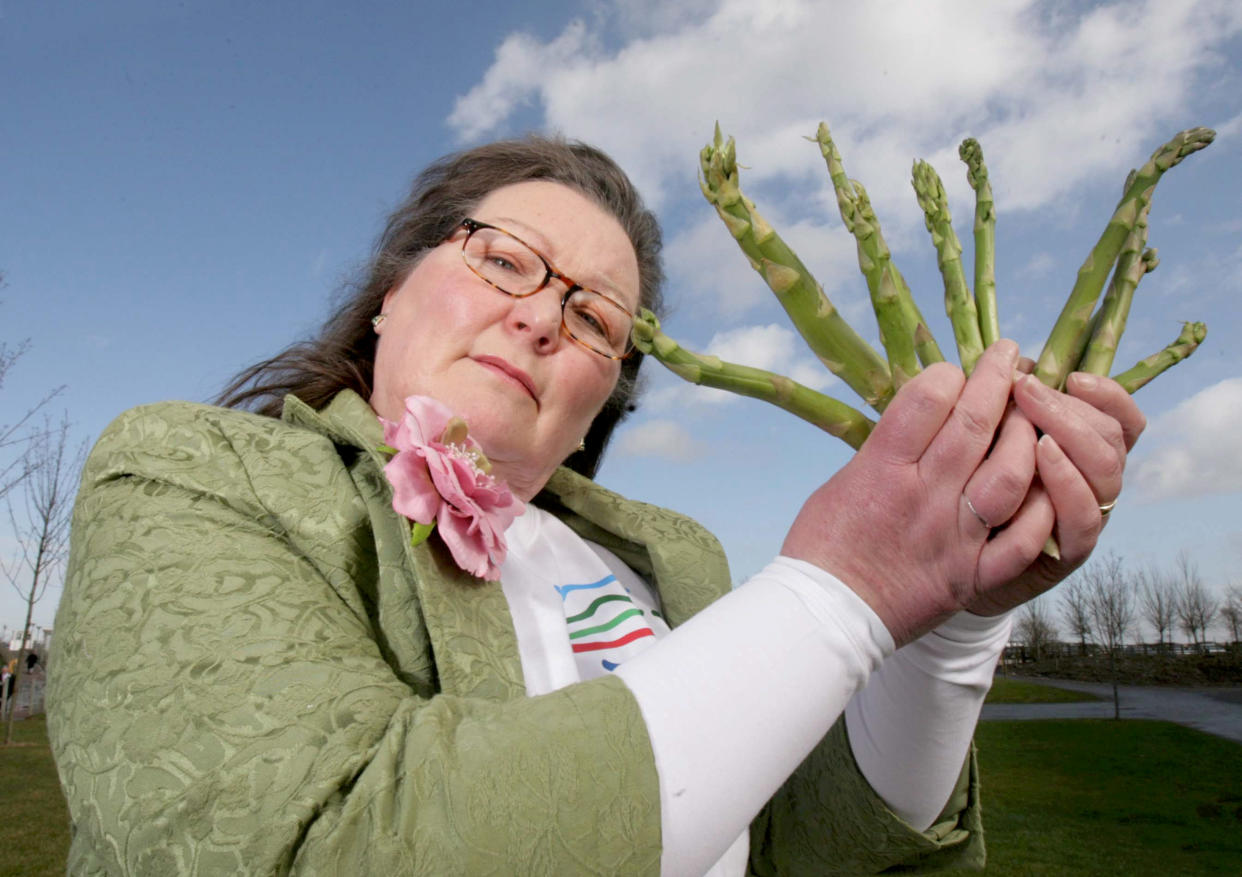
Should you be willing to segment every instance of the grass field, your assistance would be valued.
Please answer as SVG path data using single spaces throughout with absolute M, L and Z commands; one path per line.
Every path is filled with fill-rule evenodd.
M 1073 691 L 1036 683 L 1027 682 L 998 676 L 993 679 L 993 683 L 986 700 L 987 703 L 1053 703 L 1096 701 L 1100 699 L 1089 693 Z
M 1168 723 L 1143 721 L 1075 720 L 1070 721 L 983 722 L 977 731 L 989 862 L 987 875 L 1198 875 L 1242 873 L 1242 745 Z
M 64 874 L 69 840 L 68 812 L 61 792 L 47 741 L 45 719 L 40 716 L 14 723 L 14 746 L 0 748 L 0 796 L 4 800 L 0 812 L 0 877 L 40 877 Z
M 989 856 L 987 875 L 1201 875 L 1242 873 L 1242 745 L 1166 723 L 1141 721 L 1073 720 L 982 723 L 977 733 Z M 28 745 L 0 749 L 0 787 L 3 791 L 0 830 L 0 877 L 39 877 L 63 874 L 68 839 L 67 814 L 57 783 L 41 717 L 16 724 L 16 740 Z

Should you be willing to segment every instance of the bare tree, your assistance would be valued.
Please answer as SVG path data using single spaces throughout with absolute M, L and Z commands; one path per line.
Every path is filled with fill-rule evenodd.
M 1149 563 L 1137 573 L 1137 580 L 1140 614 L 1157 634 L 1159 647 L 1162 652 L 1166 650 L 1165 638 L 1167 633 L 1171 644 L 1176 617 L 1177 590 L 1172 579 L 1154 563 Z
M 16 508 L 11 497 L 7 505 L 17 548 L 15 557 L 0 566 L 6 578 L 26 602 L 26 613 L 13 686 L 15 692 L 20 691 L 21 675 L 25 669 L 34 606 L 44 594 L 66 556 L 73 499 L 76 493 L 78 476 L 85 454 L 85 444 L 74 450 L 69 447 L 70 426 L 66 418 L 57 425 L 46 424 L 46 433 L 50 438 L 32 445 L 27 454 L 30 475 L 21 487 L 22 503 Z M 11 706 L 4 744 L 11 742 L 15 712 Z
M 1233 583 L 1227 590 L 1219 612 L 1230 632 L 1231 644 L 1236 648 L 1240 641 L 1239 633 L 1242 628 L 1242 586 Z
M 1057 631 L 1045 600 L 1043 597 L 1026 602 L 1018 611 L 1014 627 L 1015 638 L 1025 645 L 1034 660 L 1039 661 L 1043 653 L 1056 639 Z
M 0 423 L 0 497 L 1 499 L 29 475 L 28 461 L 23 451 L 34 442 L 46 438 L 28 427 L 38 412 L 62 391 L 61 387 L 48 392 L 13 421 L 8 423 Z M 29 348 L 29 342 L 27 338 L 12 347 L 0 340 L 0 389 L 2 389 L 10 371 Z M 4 277 L 0 273 L 0 289 L 4 286 Z
M 1059 606 L 1061 617 L 1070 633 L 1079 640 L 1079 656 L 1087 655 L 1087 642 L 1093 635 L 1093 626 L 1088 589 L 1085 581 L 1080 575 L 1072 578 L 1059 589 L 1060 601 Z
M 1176 562 L 1175 585 L 1177 596 L 1175 608 L 1176 615 L 1183 630 L 1190 637 L 1192 644 L 1197 644 L 1205 650 L 1207 629 L 1215 618 L 1218 608 L 1218 602 L 1207 590 L 1198 571 L 1197 564 L 1184 549 L 1178 554 Z
M 1096 633 L 1108 650 L 1114 700 L 1114 719 L 1120 719 L 1117 660 L 1124 645 L 1126 634 L 1135 621 L 1135 603 L 1133 590 L 1124 573 L 1124 565 L 1122 559 L 1114 553 L 1110 552 L 1091 561 L 1084 567 L 1083 574 L 1089 596 L 1090 613 Z

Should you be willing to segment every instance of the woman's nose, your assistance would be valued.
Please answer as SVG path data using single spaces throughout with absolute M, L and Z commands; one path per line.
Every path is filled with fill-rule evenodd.
M 559 343 L 562 318 L 561 299 L 556 287 L 550 286 L 526 297 L 515 299 L 507 317 L 506 322 L 510 330 L 522 334 L 537 350 L 546 352 L 555 349 Z

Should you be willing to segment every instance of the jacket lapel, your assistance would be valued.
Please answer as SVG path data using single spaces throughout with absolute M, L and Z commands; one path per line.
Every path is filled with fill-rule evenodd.
M 382 471 L 387 458 L 379 449 L 383 430 L 370 406 L 354 392 L 344 390 L 319 412 L 294 397 L 286 397 L 284 419 L 315 431 L 362 454 L 348 464 L 369 512 L 376 543 L 379 578 L 373 598 L 379 619 L 381 646 L 409 680 L 425 679 L 437 672 L 441 693 L 506 701 L 526 694 L 516 636 L 506 600 L 498 583 L 482 581 L 460 570 L 438 537 L 411 548 L 409 521 L 392 510 L 392 489 Z M 656 506 L 628 500 L 563 467 L 557 470 L 535 503 L 558 516 L 581 536 L 606 546 L 658 589 L 667 621 L 675 627 L 729 590 L 731 581 L 726 558 L 717 540 L 693 520 Z M 428 648 L 434 659 L 427 667 Z
M 437 536 L 413 548 L 410 544 L 410 522 L 392 509 L 392 489 L 382 470 L 388 457 L 377 449 L 383 440 L 382 428 L 370 406 L 354 392 L 343 391 L 318 413 L 291 395 L 285 399 L 285 419 L 324 434 L 339 445 L 358 449 L 362 456 L 348 464 L 354 472 L 354 481 L 367 506 L 375 539 L 379 576 L 373 600 L 379 620 L 379 641 L 408 682 L 438 676 L 437 689 L 442 693 L 504 701 L 526 694 L 515 633 L 504 595 L 498 584 L 481 580 L 461 571 Z M 420 694 L 431 695 L 424 683 L 414 685 Z

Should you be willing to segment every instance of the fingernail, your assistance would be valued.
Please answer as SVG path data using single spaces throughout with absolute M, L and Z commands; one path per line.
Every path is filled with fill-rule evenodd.
M 1082 372 L 1076 372 L 1071 376 L 1081 389 L 1087 390 L 1091 390 L 1097 387 L 1099 383 L 1098 377 L 1093 374 Z
M 995 344 L 995 350 L 1005 358 L 1011 367 L 1015 366 L 1020 352 L 1017 343 L 1010 339 L 1005 338 L 998 340 Z
M 1053 391 L 1032 374 L 1025 374 L 1022 383 L 1025 388 L 1037 397 L 1047 398 Z
M 1044 434 L 1039 438 L 1038 443 L 1055 462 L 1064 459 L 1064 453 L 1057 443 L 1050 435 Z

